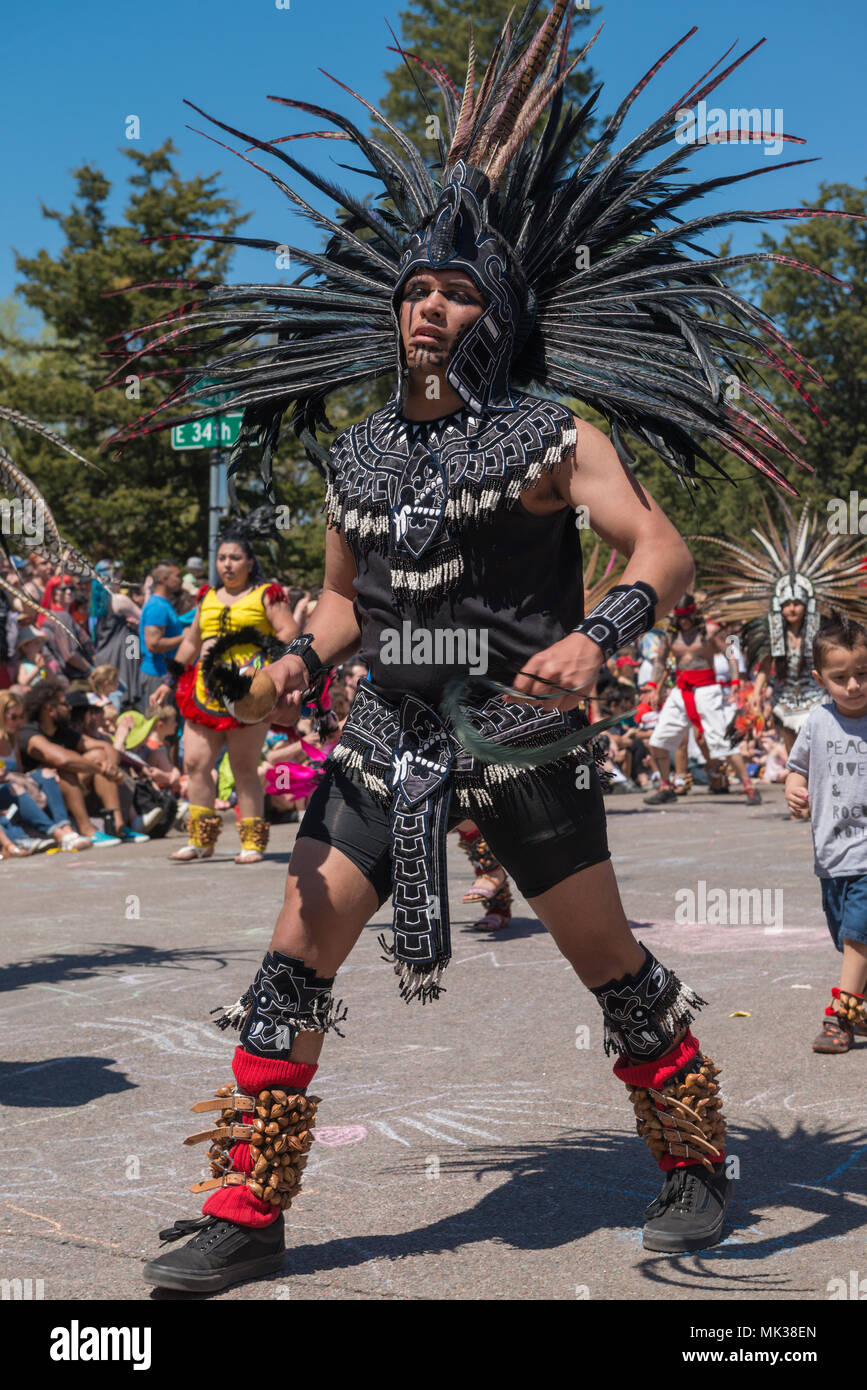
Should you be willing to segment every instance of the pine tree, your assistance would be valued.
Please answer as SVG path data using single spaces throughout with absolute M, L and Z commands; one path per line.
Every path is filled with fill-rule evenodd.
M 130 194 L 121 224 L 110 224 L 105 207 L 112 186 L 100 170 L 86 163 L 74 171 L 76 192 L 68 212 L 43 207 L 44 216 L 60 226 L 65 242 L 56 256 L 43 249 L 33 257 L 16 256 L 20 300 L 43 316 L 45 339 L 17 341 L 7 334 L 0 372 L 2 401 L 56 429 L 98 466 L 89 470 L 36 437 L 2 427 L 12 453 L 48 497 L 62 532 L 92 558 L 123 557 L 129 570 L 142 569 L 162 554 L 200 549 L 207 536 L 208 472 L 204 455 L 173 453 L 167 433 L 132 443 L 119 463 L 98 451 L 112 430 L 158 404 L 167 389 L 161 382 L 124 375 L 119 389 L 97 390 L 116 363 L 109 355 L 113 334 L 150 321 L 179 302 L 177 290 L 116 292 L 143 282 L 170 280 L 215 280 L 225 278 L 232 250 L 224 246 L 188 240 L 146 241 L 180 232 L 231 233 L 242 224 L 234 202 L 219 195 L 216 175 L 183 181 L 173 166 L 174 147 L 168 142 L 153 151 L 123 150 L 131 163 Z M 26 371 L 14 352 L 26 354 Z

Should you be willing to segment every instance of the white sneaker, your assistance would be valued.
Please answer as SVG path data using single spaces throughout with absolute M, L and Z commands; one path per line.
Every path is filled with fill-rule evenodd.
M 163 811 L 161 807 L 156 807 L 139 818 L 144 831 L 149 831 L 161 818 Z
M 72 852 L 83 851 L 92 848 L 92 843 L 90 839 L 71 831 L 62 837 L 60 845 L 60 849 L 65 852 Z

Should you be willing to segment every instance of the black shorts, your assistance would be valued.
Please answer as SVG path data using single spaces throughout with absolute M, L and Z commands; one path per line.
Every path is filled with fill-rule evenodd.
M 448 829 L 471 818 L 524 897 L 537 897 L 578 871 L 609 859 L 603 794 L 594 765 L 589 767 L 589 786 L 576 789 L 576 764 L 531 785 L 525 778 L 517 778 L 503 790 L 496 789 L 494 808 L 472 817 L 462 812 L 453 800 Z M 392 896 L 392 867 L 388 810 L 383 808 L 363 785 L 353 782 L 337 768 L 330 767 L 312 796 L 298 830 L 298 836 L 316 839 L 339 849 L 363 872 L 378 893 L 380 907 Z

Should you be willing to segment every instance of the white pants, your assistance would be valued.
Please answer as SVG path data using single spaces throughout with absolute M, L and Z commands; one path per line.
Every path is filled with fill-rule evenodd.
M 694 692 L 696 708 L 702 724 L 706 745 L 712 759 L 722 759 L 730 755 L 735 749 L 726 736 L 726 730 L 734 711 L 727 707 L 722 689 L 718 684 L 698 687 Z M 667 697 L 652 735 L 650 747 L 664 749 L 672 756 L 682 741 L 685 730 L 694 728 L 687 714 L 682 692 L 676 688 Z

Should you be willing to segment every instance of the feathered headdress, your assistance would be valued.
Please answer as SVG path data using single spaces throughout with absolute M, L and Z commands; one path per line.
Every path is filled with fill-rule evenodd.
M 706 99 L 760 44 L 720 69 L 735 45 L 642 132 L 615 149 L 615 140 L 637 98 L 667 60 L 697 31 L 693 28 L 657 61 L 622 101 L 586 154 L 582 143 L 601 87 L 578 110 L 564 102 L 564 82 L 597 37 L 568 62 L 572 6 L 559 0 L 535 33 L 532 0 L 514 25 L 506 23 L 479 84 L 472 36 L 465 81 L 460 89 L 441 67 L 405 53 L 409 65 L 427 72 L 440 91 L 445 125 L 433 170 L 414 143 L 364 98 L 338 81 L 390 135 L 393 145 L 364 133 L 345 116 L 299 99 L 270 98 L 335 127 L 263 141 L 192 108 L 249 148 L 266 153 L 338 206 L 333 217 L 317 209 L 289 183 L 239 150 L 231 151 L 266 174 L 296 210 L 328 234 L 320 252 L 238 236 L 207 238 L 289 254 L 304 270 L 292 285 L 201 286 L 207 293 L 153 323 L 119 336 L 113 350 L 121 360 L 106 386 L 127 374 L 184 377 L 159 406 L 112 436 L 116 446 L 150 431 L 207 415 L 215 380 L 245 416 L 232 464 L 237 468 L 251 444 L 261 445 L 266 482 L 284 414 L 320 467 L 329 461 L 316 432 L 328 427 L 325 400 L 338 388 L 358 386 L 402 368 L 393 303 L 396 289 L 418 264 L 440 265 L 457 256 L 487 289 L 490 306 L 450 365 L 450 380 L 470 408 L 507 406 L 514 384 L 582 400 L 606 417 L 619 455 L 631 462 L 626 436 L 648 443 L 684 481 L 698 479 L 697 458 L 728 476 L 698 443 L 707 438 L 796 495 L 772 456 L 807 466 L 774 425 L 799 438 L 776 406 L 761 394 L 762 368 L 783 375 L 815 412 L 808 390 L 779 354 L 790 353 L 806 378 L 823 383 L 766 315 L 723 283 L 725 270 L 770 260 L 836 278 L 795 259 L 766 251 L 719 258 L 694 245 L 699 235 L 737 222 L 849 214 L 804 208 L 712 213 L 683 219 L 683 207 L 713 190 L 804 160 L 698 181 L 686 179 L 686 158 L 719 141 L 767 138 L 767 132 L 735 130 L 688 139 L 688 108 Z M 380 188 L 372 199 L 359 200 L 288 153 L 285 143 L 314 135 L 351 142 Z
M 865 571 L 867 548 L 861 539 L 831 533 L 807 503 L 798 517 L 782 498 L 777 498 L 782 521 L 778 528 L 763 497 L 766 530 L 754 526 L 749 529 L 760 545 L 752 548 L 724 539 L 704 535 L 688 536 L 688 540 L 709 543 L 727 552 L 709 568 L 702 570 L 702 582 L 715 616 L 727 621 L 746 623 L 742 636 L 749 664 L 765 656 L 782 657 L 786 652 L 782 606 L 791 599 L 805 604 L 805 642 L 810 648 L 822 614 L 836 608 L 862 623 L 867 619 L 867 577 Z
M 62 536 L 48 503 L 38 488 L 15 463 L 5 448 L 0 444 L 0 496 L 11 499 L 12 504 L 27 510 L 32 522 L 37 522 L 42 535 L 37 548 L 58 568 L 100 579 L 88 560 Z M 38 434 L 63 451 L 90 467 L 94 466 L 60 436 L 27 416 L 0 404 L 0 419 Z M 74 635 L 57 614 L 41 607 L 21 588 L 0 577 L 0 589 L 10 598 L 21 601 L 26 607 L 36 610 Z M 0 547 L 10 556 L 2 526 L 0 528 Z

